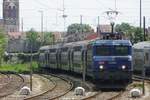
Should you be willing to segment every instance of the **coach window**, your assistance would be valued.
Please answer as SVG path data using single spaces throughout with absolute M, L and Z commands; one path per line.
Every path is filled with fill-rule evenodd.
M 149 54 L 147 53 L 145 53 L 145 60 L 148 61 L 149 59 Z
M 76 46 L 78 47 L 74 47 L 74 51 L 81 51 L 81 46 Z
M 55 49 L 51 49 L 50 52 L 55 52 L 57 50 Z
M 64 47 L 66 48 L 62 48 L 62 52 L 67 52 L 68 51 L 68 47 Z

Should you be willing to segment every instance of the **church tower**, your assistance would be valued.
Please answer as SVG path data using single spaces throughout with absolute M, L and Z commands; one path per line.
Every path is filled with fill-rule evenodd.
M 4 27 L 6 32 L 19 32 L 19 0 L 3 0 L 3 13 Z

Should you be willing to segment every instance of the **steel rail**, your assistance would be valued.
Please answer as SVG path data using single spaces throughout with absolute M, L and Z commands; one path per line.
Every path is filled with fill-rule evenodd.
M 40 76 L 47 78 L 50 82 L 51 81 L 54 86 L 51 88 L 47 90 L 42 93 L 29 97 L 28 97 L 23 100 L 27 100 L 36 98 L 41 96 L 47 93 L 52 91 L 56 88 L 57 84 L 57 83 L 50 78 L 43 75 Z
M 65 81 L 65 82 L 70 84 L 70 87 L 66 90 L 65 91 L 65 92 L 60 94 L 53 97 L 44 97 L 47 98 L 49 100 L 53 100 L 61 97 L 65 95 L 70 92 L 73 88 L 73 84 L 70 80 L 63 78 L 63 77 L 52 74 L 47 74 L 54 77 L 55 77 L 64 81 Z M 47 94 L 50 93 L 52 93 L 54 90 L 55 92 L 55 90 L 58 86 L 56 80 L 55 82 L 53 81 L 53 84 L 56 85 L 52 88 L 38 95 L 26 98 L 23 100 L 36 100 L 36 98 L 38 98 L 42 97 Z M 51 79 L 49 77 L 49 76 L 43 76 L 49 79 L 49 80 L 53 80 Z
M 4 98 L 8 96 L 13 94 L 14 92 L 15 91 L 21 88 L 24 84 L 24 78 L 20 75 L 16 73 L 12 72 L 13 73 L 8 75 L 11 81 L 6 85 L 3 87 L 4 89 L 7 88 L 8 90 L 2 92 L 4 93 L 0 95 L 0 98 Z M 11 78 L 10 75 L 16 75 L 14 76 L 19 77 L 20 81 L 19 86 L 18 84 L 15 88 L 14 85 L 15 83 L 16 85 L 16 81 L 18 83 L 16 80 Z M 3 72 L 6 74 L 7 74 L 7 72 Z M 9 89 L 10 87 L 10 91 Z M 13 78 L 14 78 L 14 77 L 13 76 Z M 2 89 L 2 88 L 1 87 L 1 89 Z M 12 90 L 11 91 L 11 89 L 12 89 Z

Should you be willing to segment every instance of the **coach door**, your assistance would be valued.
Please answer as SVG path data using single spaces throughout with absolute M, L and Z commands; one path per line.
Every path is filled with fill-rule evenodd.
M 61 49 L 58 49 L 57 51 L 56 58 L 57 62 L 56 60 L 57 64 L 57 68 L 61 70 Z
M 78 73 L 82 73 L 82 62 L 83 64 L 82 59 L 82 46 L 77 46 L 73 47 L 74 52 L 73 53 L 73 65 L 74 71 Z
M 92 48 L 93 48 L 91 44 L 90 43 L 87 47 L 87 49 L 86 53 L 87 51 L 86 56 L 86 68 L 87 74 L 88 76 L 92 76 L 93 75 L 92 71 L 93 72 L 92 66 L 93 62 L 92 56 L 93 58 L 93 52 Z
M 73 73 L 74 72 L 73 63 L 73 49 L 70 49 L 69 57 L 70 65 L 70 69 Z
M 144 48 L 144 63 L 145 67 L 150 67 L 150 48 L 146 48 L 145 50 Z
M 64 70 L 68 71 L 70 69 L 69 64 L 69 48 L 67 47 L 65 47 L 61 49 L 61 68 Z

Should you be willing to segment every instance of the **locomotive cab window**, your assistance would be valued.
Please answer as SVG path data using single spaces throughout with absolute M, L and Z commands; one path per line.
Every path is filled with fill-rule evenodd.
M 110 56 L 111 54 L 111 47 L 109 46 L 96 46 L 96 55 L 99 56 Z
M 124 55 L 129 55 L 129 51 L 127 46 L 115 46 L 114 52 L 117 57 L 118 54 L 118 56 L 122 55 L 126 56 Z

